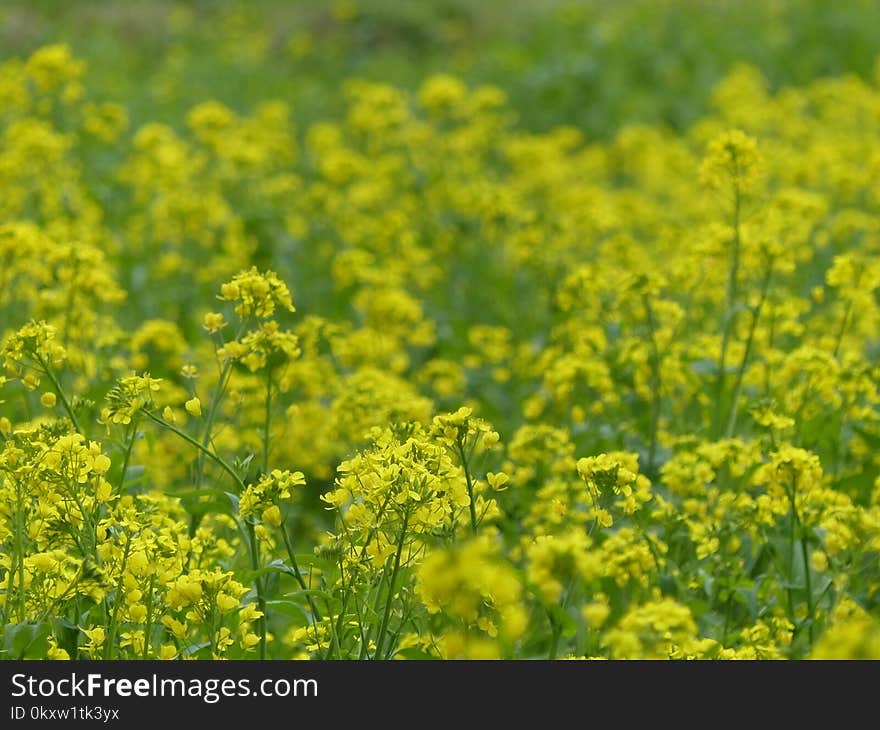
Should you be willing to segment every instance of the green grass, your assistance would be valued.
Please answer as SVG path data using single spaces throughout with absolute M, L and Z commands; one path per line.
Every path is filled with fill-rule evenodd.
M 406 3 L 382 0 L 337 3 L 271 0 L 208 0 L 123 3 L 106 0 L 5 0 L 0 7 L 0 56 L 23 56 L 46 42 L 66 41 L 89 65 L 89 86 L 100 94 L 121 101 L 132 110 L 135 123 L 149 119 L 179 124 L 189 106 L 212 97 L 243 111 L 262 99 L 282 97 L 294 103 L 303 122 L 327 115 L 340 107 L 340 81 L 357 75 L 413 89 L 431 72 L 452 71 L 475 83 L 496 83 L 508 91 L 525 127 L 539 130 L 562 124 L 576 125 L 593 137 L 606 137 L 625 123 L 644 122 L 684 127 L 706 110 L 712 85 L 738 62 L 755 64 L 775 87 L 803 83 L 820 76 L 852 73 L 871 78 L 880 49 L 880 11 L 872 0 L 586 0 L 565 3 L 554 0 L 440 0 Z

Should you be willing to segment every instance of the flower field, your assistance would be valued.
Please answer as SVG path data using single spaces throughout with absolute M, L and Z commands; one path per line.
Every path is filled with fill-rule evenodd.
M 0 657 L 39 659 L 729 659 L 880 658 L 880 62 L 880 39 L 858 36 L 849 47 L 871 58 L 805 56 L 810 78 L 787 78 L 784 41 L 769 61 L 720 42 L 725 67 L 677 105 L 639 81 L 632 50 L 605 53 L 638 104 L 629 110 L 622 96 L 570 97 L 530 110 L 524 79 L 499 62 L 434 63 L 381 80 L 389 65 L 349 65 L 370 4 L 336 3 L 327 23 L 283 36 L 284 56 L 315 64 L 324 52 L 346 78 L 316 77 L 294 102 L 281 82 L 230 99 L 230 87 L 172 85 L 176 68 L 153 80 L 158 114 L 152 115 L 141 84 L 114 82 L 76 42 L 56 37 L 0 64 Z M 638 11 L 662 12 L 643 0 L 609 11 L 609 49 L 641 29 Z M 254 69 L 271 62 L 257 30 L 241 31 L 231 10 L 221 37 L 244 43 Z M 573 6 L 540 22 L 582 28 Z M 497 61 L 516 45 L 499 29 L 490 47 Z M 712 10 L 704 8 L 691 37 L 705 39 Z M 193 19 L 173 3 L 168 22 L 186 28 Z M 779 2 L 774 13 L 811 5 Z M 546 52 L 530 48 L 526 68 Z M 870 4 L 850 3 L 853 19 Z

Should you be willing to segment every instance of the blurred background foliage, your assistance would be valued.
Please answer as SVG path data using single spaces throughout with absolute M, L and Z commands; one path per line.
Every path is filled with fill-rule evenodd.
M 876 0 L 463 0 L 340 0 L 334 3 L 299 0 L 153 0 L 149 2 L 5 0 L 0 4 L 0 57 L 24 56 L 45 44 L 64 41 L 89 65 L 89 88 L 128 106 L 135 126 L 148 119 L 180 124 L 188 108 L 202 100 L 217 99 L 240 112 L 267 98 L 281 97 L 293 103 L 303 123 L 334 114 L 342 101 L 337 89 L 344 78 L 361 77 L 412 89 L 426 76 L 437 71 L 454 72 L 472 83 L 494 83 L 504 86 L 523 127 L 540 131 L 562 124 L 576 125 L 592 138 L 606 138 L 623 124 L 645 122 L 683 128 L 704 113 L 712 86 L 738 62 L 757 65 L 775 88 L 805 83 L 819 76 L 849 74 L 871 78 L 880 45 L 880 12 Z

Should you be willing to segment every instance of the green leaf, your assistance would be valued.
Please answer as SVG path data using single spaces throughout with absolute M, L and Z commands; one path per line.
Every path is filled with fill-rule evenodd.
M 331 602 L 334 598 L 329 594 L 327 592 L 316 589 L 299 589 L 286 594 L 287 597 L 308 596 L 318 597 Z
M 232 464 L 233 469 L 243 478 L 246 477 L 251 464 L 254 458 L 254 454 L 249 454 L 242 459 L 237 458 L 233 459 Z
M 288 616 L 300 616 L 305 617 L 309 622 L 313 618 L 305 607 L 294 601 L 286 599 L 273 599 L 266 601 L 267 608 Z
M 211 646 L 211 642 L 203 642 L 201 643 L 191 644 L 185 648 L 181 652 L 181 656 L 190 656 L 199 652 L 206 648 L 208 648 Z
M 283 560 L 279 558 L 272 561 L 265 566 L 259 569 L 251 571 L 247 573 L 249 580 L 271 573 L 281 573 L 296 577 L 296 573 L 292 567 L 286 564 Z
M 188 513 L 197 516 L 203 516 L 211 513 L 226 514 L 234 517 L 238 511 L 238 496 L 220 489 L 212 488 L 196 488 L 172 492 L 168 492 L 169 496 L 180 499 Z
M 133 483 L 143 480 L 145 476 L 145 466 L 141 464 L 128 466 L 123 477 L 123 485 L 128 486 Z
M 558 626 L 562 636 L 568 638 L 574 636 L 577 632 L 578 625 L 569 613 L 562 607 L 558 605 L 553 605 L 548 609 L 556 626 Z
M 695 374 L 704 376 L 709 375 L 717 375 L 718 371 L 718 365 L 715 360 L 708 358 L 703 358 L 690 362 L 690 368 Z
M 185 502 L 183 506 L 189 514 L 200 517 L 210 514 L 230 514 L 230 510 L 224 502 L 216 500 L 210 500 L 208 501 L 201 501 Z
M 80 632 L 79 627 L 69 619 L 65 617 L 57 617 L 51 620 L 54 635 L 56 638 L 59 646 L 67 650 L 72 657 L 77 651 L 77 643 Z M 81 614 L 82 621 L 87 621 L 89 611 L 87 610 Z
M 228 494 L 225 491 L 217 488 L 203 487 L 177 491 L 171 491 L 167 492 L 168 496 L 183 500 L 194 499 L 212 495 L 220 497 Z
M 38 624 L 34 622 L 23 622 L 18 624 L 9 624 L 5 628 L 4 648 L 10 657 L 16 659 L 44 659 L 49 648 L 49 643 L 48 639 L 51 633 L 51 624 L 47 622 Z
M 319 557 L 311 553 L 306 553 L 302 554 L 295 554 L 295 558 L 302 574 L 308 573 L 307 568 L 311 566 L 315 567 L 324 572 L 331 572 L 338 569 L 337 565 L 327 559 Z
M 880 434 L 873 433 L 858 425 L 853 425 L 853 430 L 861 436 L 872 450 L 876 450 L 880 449 Z

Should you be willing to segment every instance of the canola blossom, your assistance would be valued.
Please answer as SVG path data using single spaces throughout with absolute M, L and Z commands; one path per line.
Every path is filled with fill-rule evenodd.
M 411 93 L 389 84 L 354 79 L 343 86 L 344 110 L 307 124 L 281 99 L 238 111 L 212 100 L 190 108 L 181 127 L 149 121 L 133 126 L 124 104 L 91 96 L 87 66 L 62 44 L 0 67 L 0 657 L 54 659 L 727 659 L 880 658 L 880 216 L 880 85 L 846 75 L 773 91 L 755 67 L 739 66 L 714 89 L 710 112 L 683 131 L 629 124 L 603 142 L 565 125 L 537 133 L 520 126 L 503 89 L 436 74 Z

